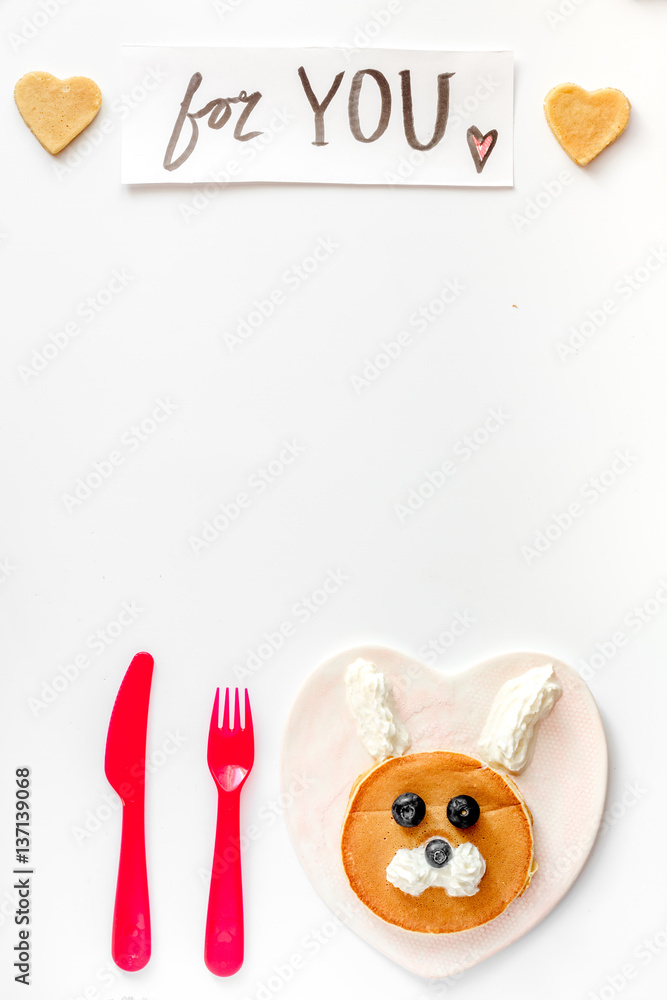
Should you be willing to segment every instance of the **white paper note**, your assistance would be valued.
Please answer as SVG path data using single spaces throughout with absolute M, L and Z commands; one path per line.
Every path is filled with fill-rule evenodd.
M 123 50 L 123 90 L 132 97 L 123 122 L 122 182 L 127 184 L 182 183 L 284 182 L 453 186 L 513 186 L 513 57 L 511 52 L 449 52 L 330 48 L 237 48 L 125 46 Z

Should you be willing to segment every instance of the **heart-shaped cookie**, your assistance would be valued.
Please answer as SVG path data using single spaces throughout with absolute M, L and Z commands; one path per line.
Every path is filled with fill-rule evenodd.
M 496 953 L 531 929 L 561 900 L 580 872 L 595 840 L 605 800 L 607 771 L 606 743 L 599 715 L 589 690 L 575 670 L 549 656 L 531 653 L 504 654 L 457 673 L 442 673 L 398 652 L 382 647 L 358 647 L 333 656 L 314 671 L 297 697 L 289 719 L 283 744 L 282 781 L 288 826 L 298 856 L 315 889 L 340 919 L 368 942 L 407 969 L 425 977 L 439 978 L 457 973 Z M 386 854 L 386 837 L 397 840 L 383 800 L 408 789 L 393 787 L 392 769 L 402 761 L 411 770 L 421 754 L 434 766 L 446 759 L 448 773 L 468 771 L 476 781 L 475 759 L 480 757 L 479 741 L 496 695 L 508 680 L 551 664 L 563 692 L 551 712 L 537 725 L 534 754 L 523 772 L 507 776 L 509 790 L 497 792 L 507 797 L 513 787 L 532 815 L 536 872 L 531 864 L 528 885 L 498 915 L 479 926 L 451 933 L 416 933 L 379 916 L 378 897 L 365 906 L 349 881 L 341 851 L 341 831 L 348 828 L 349 807 L 361 794 L 382 797 L 381 816 L 374 817 L 380 798 L 367 815 L 368 833 L 360 842 L 357 859 L 370 876 L 367 886 L 377 880 L 373 854 Z M 396 713 L 411 739 L 409 749 L 374 766 L 346 702 L 345 676 L 348 666 L 359 658 L 377 664 L 392 692 Z M 447 906 L 461 906 L 461 914 L 483 900 L 484 881 L 499 875 L 486 828 L 475 837 L 472 830 L 448 828 L 447 836 L 455 850 L 472 852 L 475 838 L 487 863 L 479 892 L 470 899 L 442 897 Z M 426 790 L 439 780 L 432 770 L 424 775 L 427 832 L 436 836 L 443 828 L 442 803 L 432 803 Z M 485 778 L 480 774 L 477 797 L 484 813 Z M 368 783 L 374 774 L 383 774 L 387 789 Z M 368 847 L 377 832 L 378 851 Z M 431 887 L 421 897 L 445 890 Z M 417 914 L 420 900 L 406 910 Z M 409 771 L 413 783 L 421 773 Z
M 19 112 L 30 129 L 47 151 L 54 155 L 58 153 L 86 128 L 96 116 L 102 101 L 100 89 L 94 81 L 85 77 L 71 77 L 65 80 L 61 80 L 46 72 L 30 72 L 22 77 L 16 85 L 14 95 Z
M 624 94 L 618 89 L 606 88 L 590 92 L 572 83 L 565 83 L 551 89 L 544 100 L 545 117 L 553 133 L 565 151 L 578 165 L 583 166 L 590 162 L 622 133 L 628 124 L 631 106 Z

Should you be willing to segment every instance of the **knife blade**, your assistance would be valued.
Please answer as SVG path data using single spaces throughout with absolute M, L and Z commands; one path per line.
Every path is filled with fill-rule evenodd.
M 110 784 L 121 798 L 123 805 L 121 841 L 112 933 L 112 956 L 116 964 L 125 971 L 138 971 L 148 963 L 151 952 L 150 913 L 145 846 L 144 808 L 146 765 L 146 740 L 150 694 L 154 662 L 150 654 L 141 651 L 132 659 L 121 684 L 112 712 L 108 731 L 105 756 L 105 774 Z

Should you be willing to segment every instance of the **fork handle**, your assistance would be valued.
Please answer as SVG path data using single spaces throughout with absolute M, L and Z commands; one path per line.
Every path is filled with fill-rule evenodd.
M 112 956 L 116 964 L 125 971 L 138 971 L 148 963 L 151 952 L 151 931 L 145 845 L 144 814 L 143 798 L 126 802 L 123 806 L 121 843 L 112 934 Z
M 214 975 L 227 977 L 234 974 L 242 967 L 244 956 L 244 930 L 240 838 L 240 790 L 227 792 L 219 789 L 215 843 L 208 906 L 205 940 L 205 964 Z

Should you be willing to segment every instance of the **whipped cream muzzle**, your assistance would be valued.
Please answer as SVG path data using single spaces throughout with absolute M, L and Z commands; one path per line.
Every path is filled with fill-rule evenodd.
M 419 896 L 428 888 L 434 887 L 443 888 L 450 897 L 474 896 L 478 891 L 480 882 L 486 870 L 485 860 L 476 846 L 468 842 L 462 844 L 454 849 L 445 841 L 438 838 L 434 838 L 414 849 L 403 848 L 397 851 L 386 870 L 387 881 L 410 896 Z M 441 865 L 441 843 L 445 843 L 449 848 L 449 858 Z M 436 866 L 428 860 L 428 847 L 436 843 L 436 848 L 431 853 L 435 856 Z

